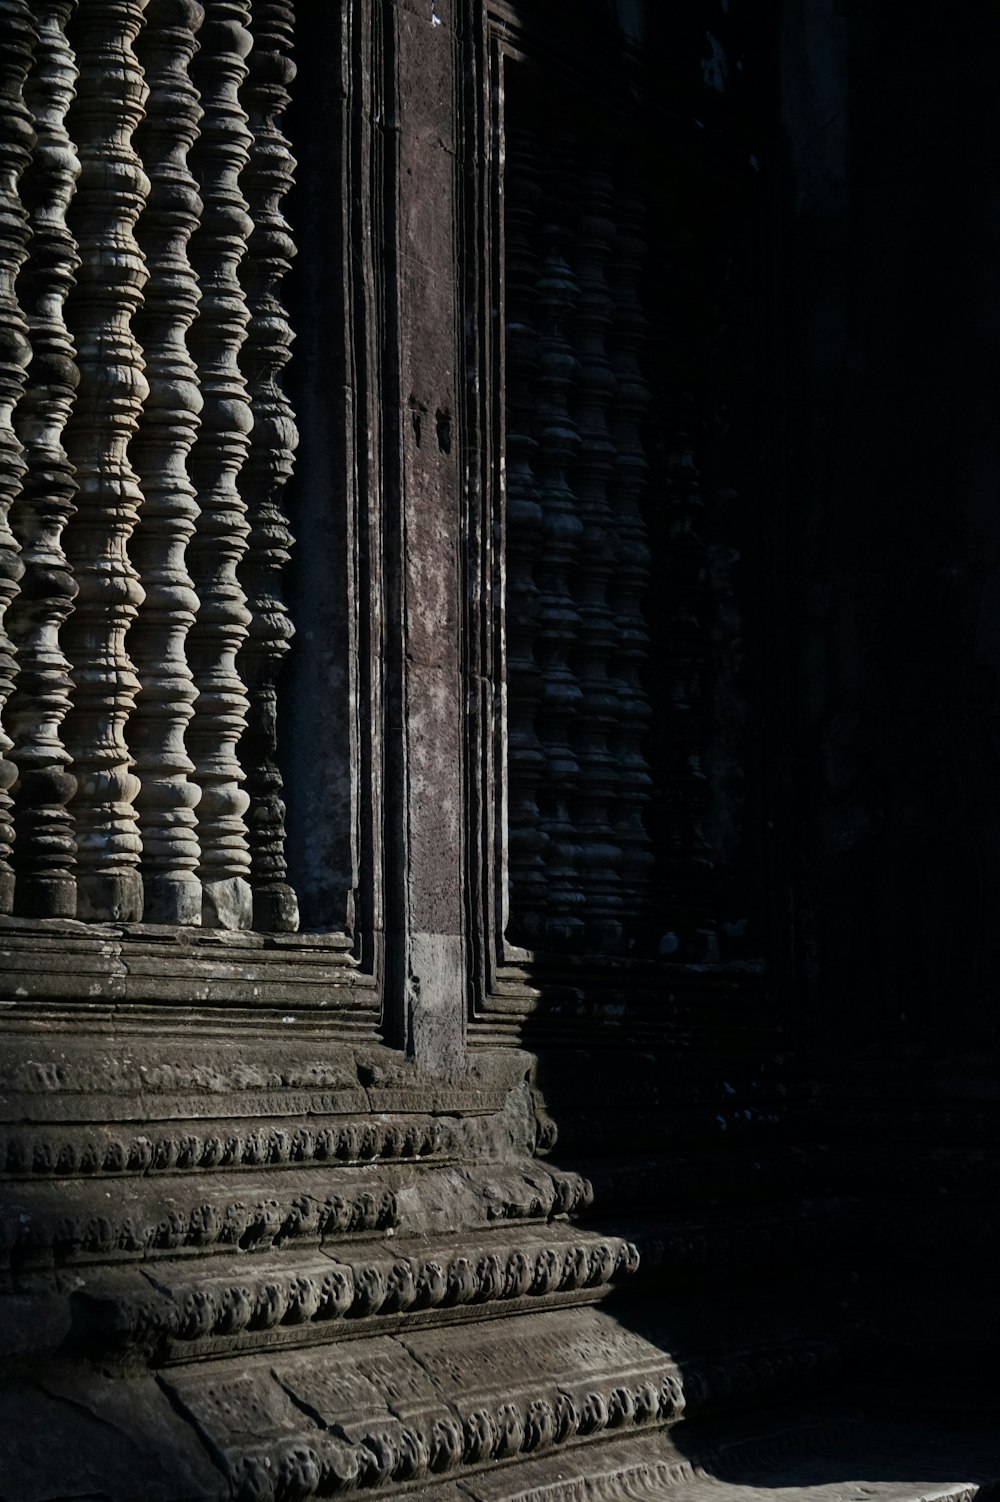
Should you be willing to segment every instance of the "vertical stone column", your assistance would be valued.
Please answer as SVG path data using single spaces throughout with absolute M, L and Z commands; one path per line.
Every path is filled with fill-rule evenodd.
M 197 137 L 201 110 L 188 71 L 204 12 L 196 0 L 150 0 L 137 50 L 150 90 L 146 117 L 134 140 L 153 185 L 136 233 L 151 275 L 143 306 L 133 323 L 144 350 L 150 395 L 129 452 L 143 486 L 143 507 L 130 552 L 146 593 L 128 641 L 142 688 L 128 730 L 140 785 L 136 801 L 142 840 L 142 871 L 146 920 L 199 925 L 202 914 L 201 884 L 197 874 L 200 856 L 194 811 L 200 795 L 183 741 L 197 691 L 185 654 L 185 642 L 199 605 L 184 557 L 198 514 L 186 461 L 197 433 L 202 400 L 185 337 L 198 309 L 198 286 L 187 256 L 187 245 L 203 208 L 186 158 Z
M 190 69 L 202 103 L 201 134 L 189 157 L 204 205 L 201 223 L 190 243 L 189 257 L 200 284 L 201 302 L 189 339 L 204 403 L 200 430 L 190 457 L 190 473 L 197 491 L 198 517 L 186 557 L 200 605 L 187 639 L 188 658 L 198 693 L 186 743 L 202 793 L 197 810 L 204 925 L 229 929 L 250 929 L 253 917 L 246 818 L 249 800 L 236 750 L 247 723 L 247 692 L 237 668 L 237 655 L 247 639 L 251 616 L 237 570 L 246 555 L 249 527 L 238 481 L 249 450 L 253 420 L 247 384 L 238 364 L 250 317 L 237 273 L 253 226 L 240 182 L 252 143 L 239 93 L 252 43 L 248 0 L 207 0 L 199 52 Z
M 23 445 L 28 472 L 10 517 L 26 571 L 21 590 L 8 615 L 10 635 L 16 645 L 19 671 L 8 713 L 19 777 L 15 793 L 15 912 L 30 917 L 73 917 L 76 911 L 75 842 L 67 806 L 77 787 L 60 729 L 70 706 L 70 666 L 60 643 L 60 630 L 71 612 L 77 589 L 63 547 L 62 532 L 74 509 L 76 481 L 63 444 L 63 431 L 73 406 L 79 375 L 63 309 L 81 260 L 65 220 L 81 167 L 66 127 L 66 114 L 75 95 L 76 63 L 65 30 L 76 0 L 31 0 L 39 35 L 34 64 L 24 89 L 37 140 L 20 188 L 32 228 L 29 255 L 18 286 L 29 324 L 32 353 L 25 393 L 15 412 L 15 427 Z
M 714 956 L 717 946 L 711 898 L 715 856 L 706 828 L 711 790 L 702 763 L 708 727 L 709 706 L 707 617 L 711 607 L 707 573 L 707 547 L 704 539 L 705 507 L 693 436 L 681 410 L 669 444 L 666 472 L 667 543 L 664 578 L 670 601 L 668 620 L 670 695 L 666 732 L 668 752 L 664 800 L 667 819 L 667 906 L 690 954 L 699 959 Z
M 640 429 L 649 408 L 650 394 L 642 374 L 641 355 L 649 330 L 640 292 L 645 251 L 643 202 L 639 192 L 624 186 L 616 196 L 616 230 L 608 273 L 613 304 L 607 347 L 615 378 L 614 398 L 609 416 L 615 451 L 609 489 L 615 539 L 615 567 L 609 583 L 609 602 L 615 618 L 616 644 L 610 670 L 620 703 L 611 748 L 618 772 L 617 791 L 611 810 L 615 841 L 621 852 L 621 877 L 633 921 L 648 909 L 653 860 L 652 844 L 643 819 L 652 796 L 652 779 L 643 744 L 652 713 L 641 675 L 649 657 L 649 636 L 643 609 L 649 586 L 651 557 L 643 508 L 648 470 Z
M 249 692 L 247 727 L 239 746 L 250 802 L 248 819 L 254 928 L 267 931 L 295 931 L 299 921 L 297 897 L 288 883 L 285 853 L 285 809 L 277 760 L 277 686 L 279 671 L 294 630 L 281 592 L 281 580 L 293 540 L 282 504 L 282 492 L 292 472 L 298 435 L 290 404 L 281 387 L 280 375 L 290 356 L 292 332 L 277 293 L 295 250 L 280 205 L 292 182 L 294 164 L 280 123 L 296 68 L 291 58 L 294 10 L 290 0 L 257 0 L 254 12 L 254 45 L 249 60 L 249 73 L 242 95 L 254 141 L 242 180 L 254 225 L 240 273 L 251 320 L 239 363 L 247 380 L 253 418 L 249 455 L 240 479 L 250 527 L 248 550 L 240 571 L 251 615 L 249 634 L 237 662 Z
M 15 290 L 16 279 L 26 257 L 30 232 L 27 216 L 19 195 L 19 179 L 27 164 L 34 135 L 31 116 L 24 100 L 24 87 L 37 35 L 26 0 L 5 0 L 0 6 L 0 107 L 4 122 L 0 137 L 0 713 L 4 708 L 13 687 L 15 674 L 14 645 L 6 631 L 5 616 L 16 594 L 23 569 L 19 546 L 9 524 L 10 508 L 19 494 L 26 468 L 22 445 L 14 428 L 14 411 L 24 388 L 25 370 L 31 355 L 27 324 Z M 0 913 L 10 913 L 14 899 L 12 800 L 10 791 L 19 770 L 10 756 L 13 740 L 0 722 Z
M 581 619 L 575 661 L 581 696 L 572 734 L 580 769 L 573 817 L 579 833 L 577 861 L 584 899 L 587 948 L 604 954 L 617 951 L 622 935 L 621 849 L 614 836 L 610 812 L 619 788 L 619 769 L 610 742 L 619 715 L 620 699 L 609 671 L 617 645 L 616 620 L 608 598 L 616 567 L 616 544 L 608 488 L 616 457 L 607 421 L 616 383 L 607 348 L 614 312 L 606 274 L 613 238 L 613 188 L 606 161 L 598 157 L 587 162 L 575 239 L 575 267 L 580 292 L 575 321 L 575 348 L 579 364 L 574 410 L 580 442 L 572 477 L 582 526 L 574 595 Z
M 387 990 L 401 1012 L 406 1047 L 426 1070 L 447 1073 L 463 1070 L 466 997 L 463 744 L 465 716 L 461 653 L 464 584 L 462 552 L 463 471 L 458 418 L 459 362 L 462 352 L 458 278 L 459 110 L 458 0 L 435 0 L 435 6 L 387 6 L 387 37 L 395 71 L 392 133 L 386 133 L 395 195 L 390 231 L 389 379 L 396 391 L 397 434 L 386 483 L 393 592 L 390 616 L 391 645 L 387 667 L 387 718 L 390 726 L 391 864 Z
M 79 588 L 75 608 L 62 633 L 73 672 L 73 705 L 64 732 L 78 784 L 72 804 L 78 853 L 78 915 L 84 919 L 126 921 L 142 918 L 142 887 L 138 867 L 141 846 L 133 804 L 138 788 L 124 731 L 139 686 L 124 640 L 144 595 L 127 550 L 142 496 L 127 451 L 148 392 L 140 347 L 130 327 L 148 277 L 133 231 L 150 186 L 131 142 L 142 115 L 147 91 L 133 48 L 147 0 L 89 0 L 76 15 L 72 32 L 80 68 L 76 102 L 70 112 L 70 134 L 77 141 L 82 172 L 68 219 L 82 258 L 76 284 L 67 302 L 67 321 L 77 347 L 81 383 L 63 441 L 77 478 L 77 510 L 65 530 L 65 551 Z
M 572 591 L 583 528 L 567 473 L 578 452 L 579 434 L 569 408 L 578 365 L 569 336 L 580 291 L 567 258 L 569 233 L 563 197 L 571 155 L 568 143 L 548 143 L 550 171 L 543 177 L 542 254 L 538 286 L 539 352 L 535 418 L 538 453 L 537 471 L 542 519 L 542 550 L 536 575 L 540 591 L 537 652 L 542 674 L 542 696 L 537 723 L 546 763 L 539 799 L 543 829 L 548 837 L 546 875 L 547 880 L 546 941 L 559 947 L 578 947 L 584 933 L 583 897 L 577 864 L 577 835 L 571 812 L 581 770 L 572 743 L 572 725 L 583 695 L 572 663 L 581 621 Z
M 512 915 L 515 929 L 533 942 L 609 955 L 631 946 L 648 903 L 653 856 L 644 816 L 652 791 L 644 743 L 651 713 L 642 681 L 650 647 L 644 612 L 651 563 L 643 503 L 648 468 L 640 431 L 651 401 L 639 358 L 648 332 L 641 285 L 645 252 L 643 195 L 632 183 L 616 184 L 608 157 L 541 125 L 507 129 L 505 287 L 508 302 L 506 474 L 507 642 Z M 538 193 L 533 154 L 550 164 Z

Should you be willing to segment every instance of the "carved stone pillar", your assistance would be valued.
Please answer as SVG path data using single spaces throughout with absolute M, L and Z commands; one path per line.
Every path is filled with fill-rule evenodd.
M 72 31 L 80 72 L 69 128 L 79 150 L 81 174 L 68 219 L 82 258 L 76 284 L 67 302 L 67 321 L 77 347 L 81 383 L 63 440 L 77 479 L 77 510 L 65 530 L 65 549 L 80 591 L 62 637 L 74 680 L 73 706 L 65 722 L 65 738 L 78 784 L 72 807 L 78 851 L 78 915 L 85 919 L 127 921 L 142 918 L 142 886 L 138 866 L 141 846 L 133 804 L 138 788 L 124 731 L 139 685 L 124 640 L 144 594 L 127 550 L 142 496 L 127 450 L 148 392 L 139 345 L 130 327 L 148 277 L 133 231 L 150 186 L 131 143 L 148 93 L 133 48 L 147 0 L 90 0 L 76 15 Z
M 634 948 L 648 905 L 653 855 L 644 816 L 652 791 L 645 745 L 651 712 L 641 678 L 650 653 L 644 612 L 651 564 L 644 507 L 648 467 L 640 431 L 651 401 L 640 364 L 649 324 L 642 296 L 644 206 L 641 190 L 617 184 L 609 155 L 518 118 L 507 128 L 505 173 L 506 407 L 508 750 L 511 908 L 515 932 L 550 945 L 608 955 Z M 550 163 L 536 215 L 534 154 Z M 537 679 L 525 668 L 525 644 L 534 648 Z
M 460 93 L 457 63 L 464 12 L 457 0 L 435 0 L 434 17 L 407 5 L 385 7 L 399 91 L 392 106 L 396 124 L 386 137 L 396 204 L 389 248 L 392 303 L 386 314 L 393 346 L 384 353 L 395 389 L 391 423 L 399 444 L 386 443 L 387 543 L 392 558 L 389 639 L 392 645 L 386 677 L 389 798 L 387 985 L 411 1053 L 428 1072 L 464 1072 L 465 925 L 466 921 L 464 779 L 466 694 L 460 659 L 465 472 L 460 441 L 462 308 L 457 277 L 439 274 L 440 266 L 454 267 L 460 229 L 457 115 Z
M 671 688 L 666 727 L 668 765 L 665 780 L 667 902 L 671 920 L 697 958 L 714 955 L 717 945 L 710 897 L 715 855 L 707 831 L 710 790 L 703 763 L 709 716 L 707 616 L 711 607 L 707 571 L 707 547 L 704 539 L 705 509 L 694 441 L 687 423 L 677 425 L 670 440 L 666 470 L 666 564 L 664 572 L 670 602 L 668 625 Z
M 15 673 L 14 649 L 3 619 L 15 597 L 23 569 L 19 547 L 8 521 L 10 509 L 20 491 L 26 465 L 12 418 L 24 388 L 25 370 L 31 356 L 27 324 L 15 291 L 16 278 L 28 252 L 29 221 L 19 195 L 19 180 L 28 160 L 33 138 L 32 117 L 22 97 L 36 35 L 28 5 L 22 0 L 5 0 L 0 7 L 0 108 L 5 126 L 0 133 L 0 712 L 4 709 L 13 686 Z M 10 913 L 13 903 L 11 788 L 19 771 L 16 762 L 9 758 L 13 740 L 0 723 L 0 913 Z
M 281 593 L 281 577 L 293 541 L 282 505 L 282 491 L 292 471 L 298 435 L 291 406 L 280 385 L 280 373 L 290 357 L 292 333 L 277 292 L 295 250 L 280 205 L 291 184 L 294 163 L 279 123 L 296 70 L 290 55 L 294 16 L 291 0 L 258 0 L 254 14 L 254 45 L 242 95 L 253 136 L 249 162 L 242 178 L 254 226 L 240 271 L 251 320 L 239 363 L 247 380 L 253 415 L 250 452 L 241 476 L 241 492 L 246 503 L 250 528 L 248 551 L 240 571 L 251 615 L 249 634 L 237 661 L 249 692 L 248 726 L 238 749 L 247 778 L 254 928 L 267 931 L 298 929 L 298 901 L 287 881 L 285 850 L 285 809 L 277 760 L 277 679 L 294 630 Z
M 585 932 L 580 908 L 584 900 L 577 867 L 577 838 L 571 814 L 580 770 L 571 740 L 572 724 L 583 695 L 571 664 L 581 623 L 572 588 L 583 529 L 567 474 L 579 448 L 579 433 L 570 413 L 570 400 L 578 364 L 568 335 L 580 291 L 567 259 L 569 237 L 562 194 L 570 152 L 564 142 L 561 150 L 550 149 L 550 170 L 543 185 L 542 264 L 538 286 L 539 362 L 536 390 L 539 496 L 542 513 L 542 550 L 537 576 L 540 589 L 538 651 L 543 687 L 537 724 L 546 759 L 546 772 L 539 800 L 544 831 L 548 837 L 546 938 L 555 945 L 576 946 Z
M 188 656 L 198 694 L 186 743 L 202 793 L 197 812 L 205 925 L 244 930 L 253 925 L 246 815 L 250 801 L 235 748 L 246 728 L 247 692 L 237 669 L 237 655 L 247 639 L 251 616 L 237 571 L 246 555 L 249 527 L 238 481 L 247 456 L 253 419 L 246 380 L 238 364 L 250 317 L 237 273 L 253 226 L 240 182 L 252 143 L 239 93 L 248 71 L 246 62 L 252 43 L 248 0 L 209 0 L 192 73 L 204 110 L 200 137 L 189 157 L 204 203 L 201 224 L 190 243 L 190 259 L 199 280 L 202 301 L 189 338 L 204 402 L 201 427 L 191 455 L 190 472 L 197 490 L 199 514 L 187 558 L 201 608 L 187 638 Z
M 63 529 L 74 508 L 76 481 L 63 444 L 63 429 L 71 412 L 79 379 L 74 347 L 65 323 L 64 305 L 81 262 L 65 220 L 81 167 L 64 121 L 75 92 L 76 64 L 64 31 L 76 0 L 32 0 L 39 38 L 34 65 L 24 89 L 37 140 L 20 188 L 31 225 L 30 255 L 19 280 L 19 292 L 29 322 L 32 356 L 25 393 L 15 413 L 15 426 L 23 445 L 29 473 L 10 516 L 26 570 L 21 591 L 8 616 L 9 633 L 17 648 L 18 678 L 8 712 L 19 779 L 15 794 L 15 912 L 30 917 L 74 916 L 76 911 L 75 846 L 67 805 L 77 787 L 60 729 L 69 708 L 72 683 L 59 635 L 78 591 L 61 544 Z
M 198 310 L 199 290 L 187 256 L 187 244 L 203 208 L 186 158 L 197 137 L 201 110 L 188 71 L 204 12 L 196 0 L 150 0 L 137 50 L 150 90 L 146 119 L 134 138 L 153 186 L 136 234 L 151 274 L 144 305 L 133 324 L 144 349 L 150 395 L 129 453 L 141 479 L 144 501 L 130 552 L 146 593 L 128 642 L 142 687 L 128 731 L 140 786 L 136 801 L 142 838 L 142 873 L 147 921 L 201 924 L 202 894 L 197 872 L 200 854 L 194 813 L 200 794 L 183 740 L 197 694 L 184 645 L 199 605 L 184 559 L 198 514 L 186 461 L 198 430 L 202 399 L 184 338 Z
M 604 159 L 587 163 L 574 247 L 580 294 L 575 323 L 575 348 L 579 362 L 574 411 L 581 441 L 573 473 L 582 531 L 574 595 L 580 615 L 579 641 L 574 660 L 582 694 L 572 734 L 581 772 L 573 813 L 579 833 L 578 862 L 585 902 L 587 947 L 606 954 L 618 950 L 622 934 L 621 848 L 614 839 L 609 812 L 619 788 L 618 764 L 609 744 L 619 713 L 619 696 L 608 671 L 617 647 L 616 620 L 607 595 L 615 574 L 617 547 L 607 489 L 617 456 L 607 424 L 616 375 L 609 361 L 607 342 L 614 325 L 614 310 L 606 275 L 613 237 L 613 186 Z
M 643 608 L 649 586 L 651 558 L 644 510 L 648 467 L 640 430 L 649 408 L 650 394 L 642 373 L 641 356 L 648 332 L 648 320 L 639 294 L 645 250 L 642 195 L 626 186 L 616 195 L 616 231 L 608 273 L 614 308 L 608 333 L 608 351 L 615 377 L 614 398 L 609 416 L 615 451 L 609 489 L 615 539 L 615 567 L 609 583 L 609 602 L 615 616 L 616 646 L 610 670 L 619 701 L 617 727 L 610 746 L 618 771 L 617 795 L 612 809 L 615 840 L 621 851 L 621 875 L 632 916 L 642 918 L 647 911 L 654 855 L 644 816 L 652 796 L 652 778 L 643 745 L 652 714 L 641 677 L 649 656 L 649 635 Z

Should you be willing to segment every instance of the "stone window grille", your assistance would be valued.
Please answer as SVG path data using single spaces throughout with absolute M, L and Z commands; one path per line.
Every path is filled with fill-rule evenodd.
M 185 0 L 11 0 L 3 5 L 0 255 L 0 596 L 3 634 L 0 638 L 0 911 L 22 916 L 294 932 L 299 905 L 288 879 L 276 729 L 277 682 L 293 631 L 281 583 L 292 542 L 282 494 L 295 462 L 298 434 L 281 378 L 292 344 L 280 288 L 294 252 L 282 206 L 294 168 L 281 123 L 292 79 L 292 5 L 287 1 Z

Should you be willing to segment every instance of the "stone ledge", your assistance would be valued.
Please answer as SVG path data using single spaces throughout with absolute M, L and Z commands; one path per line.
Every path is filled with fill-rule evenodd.
M 538 1230 L 504 1229 L 457 1241 L 395 1240 L 357 1246 L 341 1245 L 328 1255 L 290 1253 L 279 1258 L 216 1257 L 193 1266 L 190 1260 L 156 1265 L 155 1276 L 141 1267 L 84 1280 L 75 1296 L 67 1276 L 66 1297 L 77 1300 L 78 1334 L 90 1353 L 137 1346 L 153 1360 L 190 1360 L 207 1345 L 214 1354 L 223 1353 L 237 1338 L 241 1349 L 262 1349 L 312 1339 L 329 1341 L 372 1331 L 379 1318 L 473 1306 L 480 1311 L 492 1305 L 532 1302 L 607 1288 L 617 1276 L 634 1272 L 639 1256 L 630 1243 L 557 1224 Z
M 836 1340 L 821 1332 L 779 1342 L 738 1343 L 738 1356 L 676 1357 L 595 1307 L 524 1314 L 503 1320 L 377 1337 L 315 1351 L 273 1356 L 266 1368 L 226 1360 L 167 1370 L 160 1379 L 180 1411 L 199 1430 L 240 1502 L 300 1502 L 318 1496 L 428 1488 L 440 1478 L 557 1450 L 561 1456 L 610 1434 L 638 1433 L 676 1423 L 687 1410 L 708 1411 L 737 1402 L 763 1401 L 835 1372 L 841 1355 Z
M 265 1174 L 136 1177 L 116 1184 L 106 1179 L 32 1182 L 22 1181 L 7 1186 L 0 1223 L 0 1246 L 21 1272 L 44 1267 L 50 1257 L 63 1266 L 74 1261 L 134 1260 L 169 1256 L 181 1249 L 262 1251 L 286 1242 L 317 1246 L 333 1237 L 385 1231 L 432 1234 L 513 1222 L 537 1222 L 578 1212 L 591 1204 L 593 1194 L 586 1179 L 525 1159 L 475 1165 L 338 1166 L 318 1169 L 276 1168 Z
M 644 1502 L 772 1502 L 878 1502 L 992 1502 L 1000 1493 L 1000 1452 L 994 1436 L 983 1433 L 935 1441 L 916 1425 L 880 1424 L 857 1415 L 815 1414 L 779 1410 L 745 1421 L 692 1425 L 686 1420 L 665 1432 L 609 1440 L 580 1452 L 527 1460 L 516 1467 L 463 1479 L 441 1496 L 441 1502 Z

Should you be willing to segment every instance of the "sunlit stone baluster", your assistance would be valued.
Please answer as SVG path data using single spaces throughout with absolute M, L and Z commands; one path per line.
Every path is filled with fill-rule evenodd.
M 613 233 L 613 189 L 605 161 L 599 158 L 588 166 L 574 238 L 574 264 L 580 291 L 575 323 L 575 348 L 579 363 L 574 408 L 580 442 L 572 477 L 583 527 L 574 591 L 581 622 L 574 661 L 582 695 L 572 733 L 580 768 L 574 812 L 578 836 L 578 865 L 584 897 L 588 949 L 615 952 L 622 938 L 621 850 L 613 836 L 608 809 L 619 787 L 618 763 L 608 744 L 619 713 L 619 695 L 607 669 L 616 645 L 616 621 L 607 597 L 616 564 L 607 487 L 616 456 L 608 426 L 608 411 L 616 384 L 605 343 L 613 320 L 606 270 Z
M 132 324 L 144 350 L 149 394 L 129 455 L 141 481 L 144 502 L 129 551 L 146 594 L 127 642 L 142 687 L 127 732 L 140 786 L 136 800 L 142 844 L 141 870 L 147 921 L 200 924 L 202 901 L 195 813 L 200 791 L 189 775 L 194 771 L 183 741 L 196 692 L 185 654 L 185 641 L 199 604 L 184 559 L 197 517 L 194 487 L 187 474 L 187 459 L 198 428 L 202 400 L 185 337 L 197 311 L 199 292 L 187 255 L 187 244 L 199 220 L 202 205 L 186 158 L 197 137 L 201 110 L 188 72 L 204 12 L 196 0 L 149 0 L 145 26 L 135 48 L 150 88 L 145 120 L 135 134 L 135 144 L 153 186 L 135 234 L 151 274 L 143 307 Z
M 546 872 L 548 889 L 546 940 L 557 947 L 576 947 L 584 936 L 583 898 L 577 866 L 577 839 L 570 811 L 578 786 L 579 767 L 571 742 L 571 728 L 582 694 L 571 664 L 581 622 L 571 590 L 583 529 L 567 474 L 580 442 L 568 405 L 578 365 L 568 338 L 579 290 L 568 263 L 567 207 L 561 190 L 572 157 L 566 142 L 549 150 L 550 172 L 543 183 L 542 266 L 538 284 L 539 368 L 536 390 L 537 471 L 542 519 L 542 551 L 536 576 L 539 592 L 537 655 L 542 674 L 542 700 L 536 722 L 545 757 L 545 774 L 539 798 L 542 827 L 548 838 Z
M 292 472 L 298 435 L 291 406 L 280 385 L 280 373 L 290 357 L 292 332 L 277 293 L 295 251 L 280 205 L 292 182 L 294 163 L 279 124 L 296 70 L 290 56 L 294 15 L 291 0 L 256 0 L 254 7 L 254 45 L 249 60 L 249 76 L 241 94 L 253 137 L 249 163 L 241 179 L 254 225 L 240 273 L 251 319 L 240 362 L 249 387 L 253 418 L 250 452 L 240 478 L 250 526 L 249 550 L 239 573 L 253 619 L 237 663 L 249 691 L 247 728 L 239 747 L 250 803 L 248 818 L 254 927 L 267 932 L 298 929 L 298 903 L 288 881 L 285 854 L 285 808 L 277 759 L 277 679 L 294 630 L 281 593 L 281 578 L 293 542 L 281 501 L 284 487 Z
M 511 130 L 506 139 L 505 193 L 506 405 L 506 628 L 509 900 L 511 937 L 531 944 L 543 937 L 546 896 L 545 855 L 549 837 L 540 824 L 538 794 L 546 759 L 534 724 L 541 698 L 541 675 L 535 656 L 539 591 L 535 579 L 541 540 L 542 514 L 535 471 L 537 444 L 531 432 L 534 403 L 532 387 L 538 360 L 537 291 L 539 268 L 533 242 L 539 198 L 535 136 Z
M 15 281 L 26 256 L 29 237 L 28 217 L 19 196 L 18 181 L 28 161 L 34 137 L 31 116 L 22 96 L 36 35 L 29 7 L 23 0 L 4 0 L 0 5 L 0 713 L 6 705 L 16 675 L 13 644 L 7 634 L 5 615 L 17 592 L 22 570 L 19 548 L 8 522 L 11 505 L 19 493 L 26 467 L 12 417 L 24 387 L 25 370 L 31 356 L 27 325 L 15 291 Z M 0 913 L 10 913 L 14 894 L 14 878 L 11 860 L 12 827 L 10 790 L 19 770 L 9 755 L 13 742 L 0 722 Z
M 18 778 L 15 794 L 15 912 L 29 917 L 73 916 L 76 911 L 75 846 L 67 804 L 77 788 L 60 728 L 70 706 L 69 664 L 60 644 L 60 630 L 72 610 L 77 587 L 63 551 L 62 532 L 74 509 L 75 479 L 63 443 L 63 430 L 71 411 L 79 376 L 63 310 L 80 261 L 65 219 L 81 167 L 64 122 L 75 93 L 76 64 L 64 32 L 76 0 L 31 0 L 39 35 L 34 65 L 25 86 L 25 99 L 33 119 L 37 142 L 21 182 L 21 196 L 30 216 L 30 253 L 18 282 L 18 294 L 28 319 L 32 354 L 24 394 L 15 411 L 15 428 L 23 445 L 28 474 L 11 512 L 11 526 L 23 552 L 24 579 L 6 621 L 17 651 L 18 676 L 7 714 Z
M 619 696 L 619 724 L 611 746 L 619 771 L 618 794 L 612 811 L 615 839 L 621 850 L 621 871 L 632 917 L 641 919 L 648 906 L 654 854 L 643 817 L 651 799 L 652 781 L 643 745 L 652 713 L 641 679 L 649 654 L 649 639 L 643 609 L 649 586 L 651 557 L 643 508 L 648 468 L 640 431 L 651 400 L 640 364 L 648 329 L 640 292 L 645 251 L 643 202 L 637 194 L 625 190 L 618 195 L 615 215 L 617 227 L 608 277 L 613 297 L 613 312 L 607 348 L 617 382 L 610 421 L 616 452 L 610 487 L 616 560 L 608 597 L 616 617 L 617 641 L 611 671 Z
M 77 478 L 77 510 L 65 529 L 65 551 L 79 588 L 74 610 L 63 630 L 63 646 L 72 665 L 73 703 L 63 731 L 79 787 L 72 801 L 77 847 L 78 916 L 91 920 L 139 920 L 142 916 L 142 890 L 138 868 L 140 844 L 133 801 L 138 790 L 124 732 L 139 687 L 124 639 L 144 595 L 126 550 L 142 495 L 126 452 L 148 390 L 131 320 L 141 302 L 146 273 L 133 230 L 150 185 L 132 147 L 132 135 L 143 116 L 146 88 L 133 50 L 146 0 L 86 0 L 69 30 L 80 67 L 76 101 L 69 112 L 68 127 L 78 146 L 82 174 L 67 218 L 82 260 L 66 306 L 66 321 L 77 347 L 80 383 L 63 441 Z
M 188 466 L 196 487 L 199 515 L 186 558 L 200 605 L 186 644 L 198 696 L 186 743 L 202 794 L 197 810 L 204 925 L 232 929 L 251 927 L 250 857 L 245 816 L 250 802 L 235 749 L 246 726 L 247 694 L 235 661 L 247 637 L 251 618 L 236 570 L 246 554 L 249 529 L 238 482 L 247 455 L 253 419 L 245 381 L 238 362 L 249 318 L 237 273 L 253 226 L 239 182 L 252 143 L 239 95 L 251 46 L 248 0 L 207 0 L 198 53 L 190 69 L 204 108 L 200 138 L 188 157 L 205 205 L 200 226 L 190 242 L 189 257 L 198 277 L 202 298 L 189 338 L 204 401 L 201 425 Z

